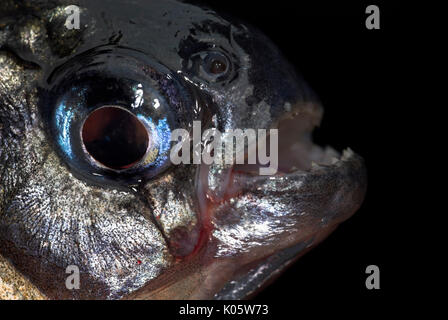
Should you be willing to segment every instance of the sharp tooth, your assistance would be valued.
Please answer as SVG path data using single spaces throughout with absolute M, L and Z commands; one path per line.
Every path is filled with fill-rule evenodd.
M 354 151 L 353 153 L 352 149 L 348 148 L 347 149 L 343 151 L 342 160 L 346 160 L 350 158 L 354 155 Z
M 333 165 L 339 162 L 339 159 L 335 157 L 334 156 L 331 160 L 331 164 Z
M 331 156 L 335 157 L 339 157 L 340 154 L 333 148 L 330 146 L 326 146 L 325 149 L 325 154 Z
M 311 167 L 312 169 L 316 169 L 320 167 L 316 162 L 312 161 L 311 163 Z

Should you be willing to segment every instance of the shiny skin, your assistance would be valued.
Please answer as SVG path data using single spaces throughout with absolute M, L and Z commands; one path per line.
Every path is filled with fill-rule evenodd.
M 322 109 L 317 98 L 269 40 L 253 28 L 237 21 L 228 21 L 209 9 L 174 0 L 138 1 L 6 1 L 0 5 L 0 254 L 5 257 L 48 298 L 55 299 L 239 299 L 249 296 L 261 288 L 269 279 L 322 240 L 340 223 L 352 215 L 361 205 L 366 189 L 366 173 L 362 158 L 350 150 L 340 154 L 330 149 L 322 149 L 312 144 L 309 134 L 322 118 Z M 100 180 L 85 174 L 63 156 L 54 140 L 51 123 L 58 85 L 71 71 L 61 66 L 83 66 L 89 64 L 89 58 L 107 61 L 104 55 L 119 52 L 123 56 L 132 51 L 148 66 L 162 65 L 183 89 L 185 94 L 169 93 L 171 100 L 181 101 L 186 115 L 179 124 L 190 129 L 192 120 L 200 120 L 204 127 L 216 127 L 221 130 L 240 128 L 276 128 L 286 119 L 294 121 L 296 129 L 283 136 L 287 144 L 294 144 L 294 134 L 301 143 L 296 150 L 305 150 L 307 165 L 298 167 L 287 165 L 285 170 L 272 177 L 253 175 L 246 171 L 236 171 L 232 165 L 187 165 L 171 166 L 154 176 L 128 179 L 113 175 Z M 199 52 L 224 51 L 233 67 L 225 78 L 212 78 L 197 68 L 193 59 Z M 66 17 L 64 6 L 76 3 L 81 9 L 81 30 L 67 30 L 64 26 Z M 70 291 L 65 288 L 65 267 L 76 264 L 81 269 L 81 290 Z M 280 162 L 293 158 L 290 152 L 280 152 Z

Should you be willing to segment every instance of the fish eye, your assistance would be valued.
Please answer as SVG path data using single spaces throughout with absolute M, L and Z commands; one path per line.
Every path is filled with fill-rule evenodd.
M 118 53 L 114 50 L 104 50 L 96 54 L 91 53 L 78 57 L 57 69 L 51 77 L 52 88 L 49 95 L 51 110 L 51 132 L 60 154 L 73 172 L 94 183 L 105 185 L 131 186 L 159 175 L 170 166 L 169 153 L 171 146 L 171 131 L 175 128 L 188 128 L 192 121 L 190 108 L 194 104 L 188 91 L 175 76 L 162 66 L 152 61 L 146 61 L 136 53 L 122 52 L 126 49 L 120 49 Z
M 220 53 L 216 52 L 213 52 L 208 54 L 204 60 L 204 69 L 210 74 L 216 75 L 220 75 L 224 74 L 228 71 L 229 67 L 229 62 L 226 56 Z
M 107 168 L 121 170 L 131 168 L 143 159 L 148 150 L 150 134 L 144 125 L 135 115 L 123 108 L 118 106 L 105 106 L 93 111 L 86 119 L 81 129 L 81 137 L 85 151 L 93 160 L 98 162 Z
M 230 59 L 230 55 L 223 49 L 219 48 L 214 48 L 207 50 L 198 52 L 191 55 L 187 60 L 184 71 L 189 75 L 203 81 L 205 81 L 210 84 L 217 83 L 224 85 L 234 78 L 237 68 L 237 64 L 235 59 Z

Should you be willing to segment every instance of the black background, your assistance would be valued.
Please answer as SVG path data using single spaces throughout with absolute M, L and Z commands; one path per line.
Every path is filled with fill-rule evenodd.
M 293 303 L 305 300 L 322 300 L 369 301 L 373 299 L 392 298 L 401 282 L 399 268 L 401 248 L 397 225 L 400 215 L 400 207 L 396 196 L 401 175 L 395 154 L 399 144 L 396 133 L 400 133 L 398 118 L 403 111 L 397 96 L 401 73 L 400 44 L 403 36 L 400 27 L 400 3 L 373 1 L 241 1 L 228 0 L 224 1 L 199 1 L 254 25 L 270 37 L 322 100 L 325 110 L 324 120 L 321 127 L 315 132 L 314 139 L 321 145 L 330 145 L 339 150 L 349 147 L 365 158 L 369 177 L 367 196 L 361 209 L 350 219 L 344 223 L 325 241 L 303 257 L 256 297 L 255 300 L 282 303 L 287 308 L 294 308 Z M 370 264 L 379 265 L 381 272 L 381 290 L 367 290 L 365 286 L 366 268 Z M 370 3 L 380 7 L 381 30 L 368 30 L 365 26 L 366 8 Z
M 330 145 L 340 150 L 350 147 L 365 158 L 369 179 L 366 199 L 360 210 L 351 218 L 340 226 L 329 238 L 298 261 L 249 303 L 270 304 L 273 318 L 281 313 L 289 318 L 300 318 L 304 307 L 313 302 L 315 316 L 338 304 L 343 314 L 360 305 L 368 308 L 358 315 L 364 318 L 366 314 L 383 306 L 382 302 L 395 300 L 404 290 L 403 282 L 407 266 L 402 259 L 403 252 L 416 244 L 401 237 L 403 230 L 402 221 L 409 220 L 397 195 L 402 187 L 403 178 L 406 173 L 400 154 L 406 151 L 400 144 L 406 138 L 402 130 L 403 114 L 409 113 L 400 96 L 403 53 L 401 48 L 404 32 L 400 27 L 401 2 L 383 1 L 280 1 L 209 0 L 195 2 L 209 5 L 218 10 L 242 19 L 257 27 L 271 38 L 318 95 L 323 103 L 325 110 L 324 122 L 315 134 L 315 141 L 322 145 Z M 147 318 L 163 315 L 167 318 L 192 319 L 202 317 L 178 317 L 180 302 L 123 302 L 121 306 L 127 314 Z M 379 265 L 381 272 L 381 290 L 369 290 L 365 289 L 366 267 L 372 264 Z M 366 8 L 369 4 L 378 5 L 381 11 L 381 30 L 367 30 L 365 26 Z M 113 311 L 112 304 L 97 309 L 102 315 L 105 310 Z M 191 305 L 207 306 L 207 302 L 190 302 Z M 76 308 L 80 313 L 87 312 L 85 308 Z M 72 305 L 68 305 L 69 310 L 75 310 Z

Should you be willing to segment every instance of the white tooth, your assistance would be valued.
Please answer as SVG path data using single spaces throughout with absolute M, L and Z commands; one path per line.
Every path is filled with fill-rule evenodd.
M 316 162 L 312 161 L 311 164 L 312 169 L 316 169 L 320 167 Z
M 339 159 L 335 157 L 334 156 L 331 160 L 331 164 L 333 165 L 339 162 Z
M 340 155 L 335 149 L 330 146 L 326 146 L 325 149 L 325 154 L 329 156 L 337 157 L 341 156 Z
M 347 148 L 347 149 L 343 151 L 342 160 L 346 160 L 352 157 L 354 154 L 353 150 L 349 148 Z

